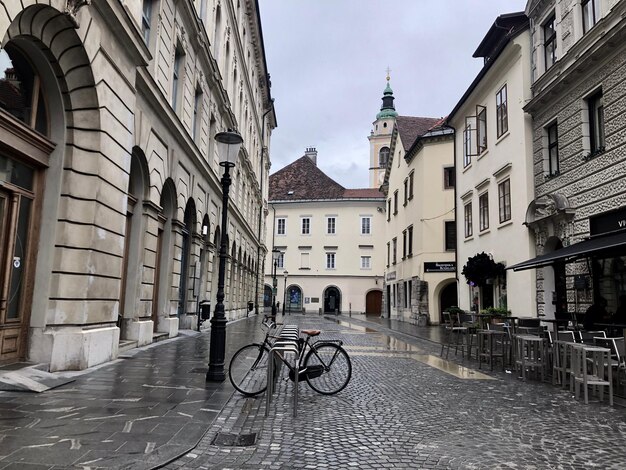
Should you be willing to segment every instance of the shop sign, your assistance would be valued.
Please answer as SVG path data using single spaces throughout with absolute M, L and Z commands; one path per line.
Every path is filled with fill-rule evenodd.
M 387 273 L 386 278 L 387 281 L 395 280 L 396 278 L 396 272 L 394 271 L 395 272 Z
M 617 210 L 590 217 L 590 233 L 592 236 L 602 234 L 624 230 L 626 230 L 626 206 Z
M 424 272 L 456 272 L 456 262 L 424 262 Z

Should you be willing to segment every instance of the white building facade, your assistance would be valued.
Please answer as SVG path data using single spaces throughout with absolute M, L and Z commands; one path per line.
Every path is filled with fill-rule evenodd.
M 390 143 L 391 156 L 387 166 L 383 186 L 386 199 L 386 222 L 385 226 L 386 262 L 383 316 L 413 323 L 428 321 L 432 324 L 439 324 L 442 310 L 457 303 L 457 291 L 455 275 L 454 186 L 450 178 L 454 171 L 453 130 L 442 125 L 444 119 L 397 116 Z
M 535 255 L 534 241 L 525 224 L 527 206 L 534 197 L 532 150 L 532 124 L 530 116 L 524 112 L 523 105 L 530 100 L 530 36 L 528 19 L 523 12 L 498 16 L 473 55 L 484 60 L 484 66 L 448 117 L 446 122 L 455 129 L 457 272 L 459 283 L 459 307 L 466 310 L 494 307 L 507 309 L 519 317 L 536 316 L 535 297 L 535 276 L 532 270 L 517 274 L 504 269 Z M 490 265 L 501 267 L 495 272 L 472 276 L 468 279 L 462 274 L 463 268 L 484 255 L 485 272 Z
M 327 176 L 316 166 L 317 154 L 315 149 L 309 148 L 304 156 L 270 176 L 269 214 L 266 244 L 269 250 L 278 250 L 280 254 L 276 268 L 277 288 L 275 301 L 280 304 L 279 310 L 285 314 L 294 313 L 317 314 L 322 313 L 361 314 L 365 313 L 379 315 L 381 310 L 384 258 L 383 238 L 384 226 L 384 198 L 377 189 L 346 189 Z M 273 263 L 268 255 L 265 266 L 265 306 L 269 307 L 273 301 L 272 291 L 274 272 Z
M 160 337 L 176 337 L 180 328 L 196 327 L 199 300 L 215 300 L 219 239 L 228 233 L 229 251 L 226 306 L 229 319 L 245 315 L 247 300 L 253 300 L 261 284 L 270 134 L 275 125 L 257 1 L 167 0 L 120 1 L 32 0 L 6 3 L 0 11 L 3 64 L 9 64 L 0 82 L 4 93 L 15 93 L 10 100 L 3 100 L 0 167 L 0 362 L 23 360 L 49 364 L 50 371 L 82 369 L 117 358 L 120 345 L 145 345 Z M 214 135 L 229 128 L 238 130 L 245 140 L 233 173 L 228 227 L 220 227 L 221 175 Z

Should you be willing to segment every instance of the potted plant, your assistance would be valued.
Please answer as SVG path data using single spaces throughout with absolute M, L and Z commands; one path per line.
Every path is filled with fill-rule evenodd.
M 478 286 L 484 286 L 493 283 L 494 279 L 504 276 L 505 270 L 504 264 L 494 262 L 491 256 L 483 252 L 475 255 L 475 256 L 468 258 L 467 262 L 462 269 L 462 273 L 465 277 L 468 284 Z

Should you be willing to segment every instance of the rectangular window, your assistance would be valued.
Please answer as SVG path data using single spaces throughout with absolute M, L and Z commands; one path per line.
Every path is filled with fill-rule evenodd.
M 387 242 L 387 261 L 386 266 L 389 267 L 390 263 L 390 242 Z
M 406 284 L 406 304 L 407 308 L 411 308 L 411 290 L 413 290 L 413 281 L 407 281 Z
M 180 92 L 179 87 L 180 78 L 182 78 L 181 74 L 184 72 L 183 61 L 184 54 L 181 49 L 180 44 L 176 47 L 173 67 L 172 90 L 172 108 L 176 111 Z
M 310 268 L 309 261 L 310 254 L 308 253 L 301 253 L 301 269 L 308 269 Z
M 583 24 L 583 32 L 586 33 L 596 24 L 599 18 L 600 10 L 600 0 L 582 0 L 581 4 L 582 8 Z
M 309 235 L 310 233 L 310 218 L 306 217 L 305 217 L 301 219 L 301 234 L 304 235 Z
M 470 202 L 464 206 L 464 218 L 465 234 L 465 238 L 471 237 L 473 235 L 472 218 L 472 203 Z
M 397 262 L 397 238 L 393 238 L 392 241 L 392 264 L 394 264 L 394 266 Z
M 361 234 L 364 235 L 370 235 L 371 233 L 371 218 L 369 217 L 361 217 Z
M 605 147 L 604 115 L 602 91 L 591 96 L 587 101 L 589 112 L 589 129 L 591 153 L 596 154 L 604 151 Z
M 149 44 L 151 24 L 152 18 L 152 4 L 153 0 L 143 0 L 142 21 L 142 33 L 145 43 Z
M 410 200 L 413 198 L 414 194 L 414 171 L 412 171 L 409 175 L 409 195 L 408 199 Z
M 409 257 L 412 256 L 413 252 L 413 226 L 409 226 L 407 229 L 407 254 Z
M 336 234 L 336 221 L 335 217 L 328 217 L 327 220 L 327 234 L 332 235 Z
M 286 219 L 284 218 L 278 218 L 277 221 L 277 232 L 276 230 L 277 235 L 285 235 L 286 233 Z
M 335 253 L 326 253 L 326 269 L 335 269 Z
M 499 212 L 499 218 L 500 224 L 511 219 L 511 203 L 510 180 L 506 179 L 498 185 Z
M 453 167 L 447 167 L 445 168 L 444 169 L 444 189 L 451 189 L 455 187 L 455 168 Z
M 277 268 L 282 269 L 284 269 L 284 254 L 285 253 L 281 252 L 277 260 Z
M 477 125 L 478 155 L 487 150 L 487 114 L 486 107 L 481 106 L 477 106 Z
M 559 160 L 558 141 L 557 122 L 547 127 L 546 130 L 548 142 L 548 174 L 551 176 L 559 176 Z
M 479 230 L 483 231 L 489 228 L 489 212 L 488 193 L 486 192 L 479 196 Z
M 395 307 L 396 305 L 397 289 L 397 285 L 395 284 L 393 284 L 392 291 L 393 291 L 392 296 L 392 307 Z
M 390 221 L 391 213 L 391 198 L 389 198 L 387 202 L 387 221 Z
M 445 221 L 445 251 L 452 251 L 456 250 L 456 221 Z
M 463 132 L 463 167 L 465 168 L 471 164 L 472 148 L 472 129 L 471 125 L 466 125 L 466 126 Z
M 507 86 L 506 84 L 496 93 L 496 111 L 497 133 L 497 137 L 500 137 L 508 131 L 508 115 L 507 92 Z
M 397 189 L 394 193 L 394 214 L 395 216 L 398 212 L 398 191 Z
M 404 302 L 403 307 L 406 308 L 409 306 L 409 298 L 408 287 L 408 283 L 406 280 L 404 283 Z
M 408 176 L 404 181 L 404 198 L 403 205 L 406 206 L 408 201 Z
M 361 269 L 371 269 L 371 256 L 361 256 Z
M 556 27 L 555 16 L 553 15 L 543 24 L 544 46 L 545 70 L 547 70 L 554 65 L 557 59 L 556 52 L 557 45 L 556 32 Z
M 404 230 L 403 233 L 403 240 L 402 253 L 402 257 L 403 261 L 406 257 L 407 253 L 407 230 Z
M 200 133 L 201 118 L 200 115 L 202 101 L 203 95 L 201 88 L 198 86 L 196 89 L 194 100 L 193 116 L 192 131 L 193 135 L 192 136 L 193 140 L 197 140 Z

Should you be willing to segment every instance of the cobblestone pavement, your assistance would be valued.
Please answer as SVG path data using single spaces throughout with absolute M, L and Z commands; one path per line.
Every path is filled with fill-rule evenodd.
M 75 375 L 73 382 L 42 393 L 14 392 L 0 392 L 0 469 L 49 469 L 82 468 L 147 469 L 157 467 L 187 452 L 196 445 L 225 404 L 229 401 L 234 390 L 230 383 L 208 383 L 204 380 L 207 369 L 209 334 L 186 331 L 176 338 L 133 350 L 121 355 L 120 359 L 91 370 Z M 253 340 L 256 331 L 249 328 L 245 320 L 229 324 L 227 355 Z
M 303 328 L 321 328 L 325 338 L 343 338 L 353 363 L 352 380 L 346 389 L 336 396 L 319 396 L 305 384 L 299 384 L 300 399 L 297 419 L 292 416 L 292 383 L 281 380 L 268 418 L 264 418 L 265 398 L 245 398 L 236 392 L 195 449 L 166 467 L 170 469 L 187 468 L 234 469 L 348 468 L 373 469 L 393 468 L 416 469 L 426 468 L 477 469 L 505 468 L 626 469 L 626 409 L 596 402 L 586 405 L 575 400 L 569 392 L 545 383 L 524 382 L 504 372 L 490 373 L 491 381 L 476 374 L 463 379 L 437 368 L 438 344 L 403 336 L 404 341 L 393 338 L 387 327 L 344 318 L 340 322 L 309 316 L 291 316 L 285 321 L 298 324 Z M 214 439 L 229 435 L 256 434 L 256 444 L 245 447 L 214 445 Z

